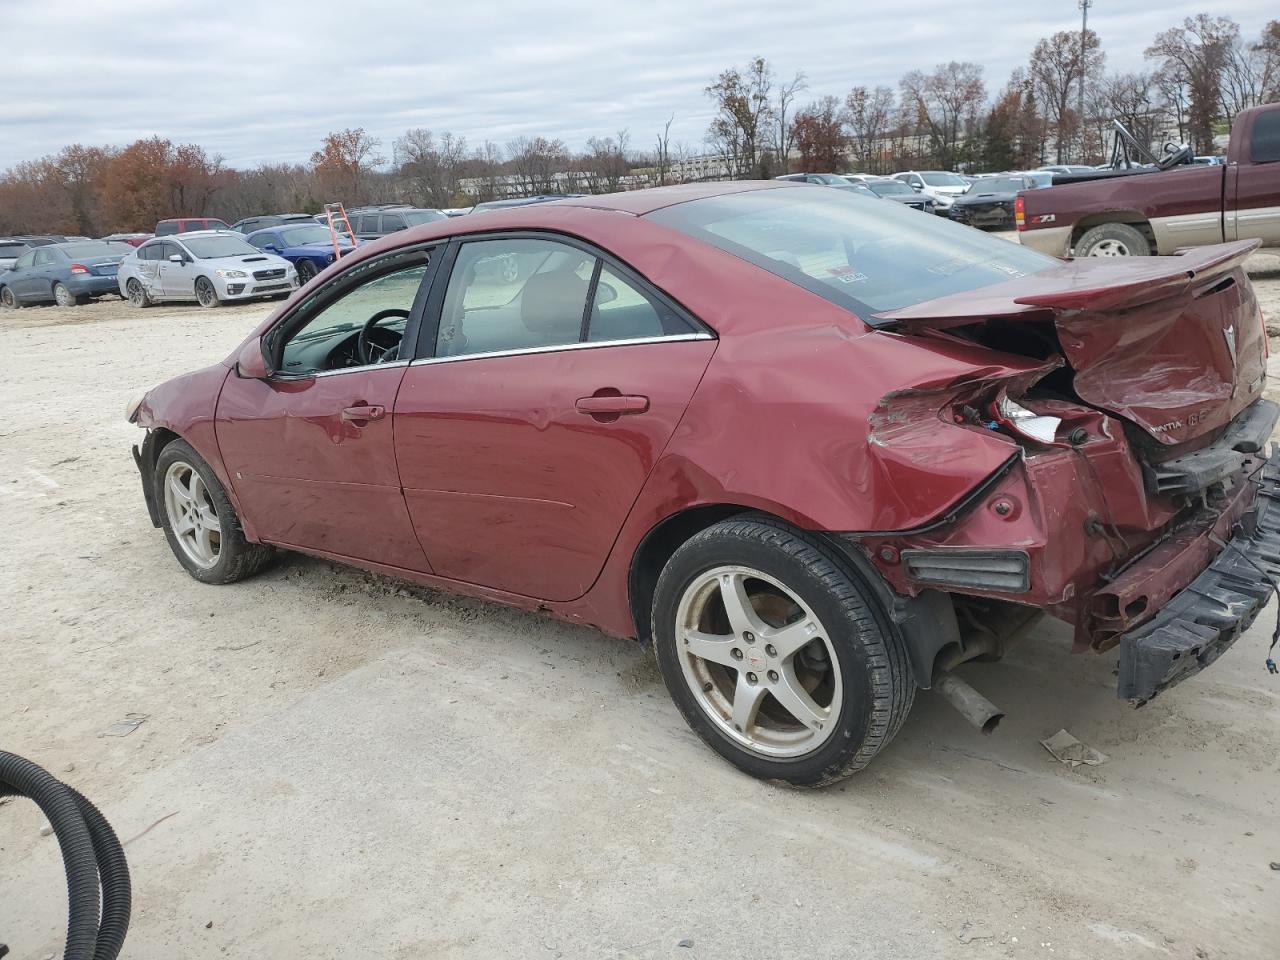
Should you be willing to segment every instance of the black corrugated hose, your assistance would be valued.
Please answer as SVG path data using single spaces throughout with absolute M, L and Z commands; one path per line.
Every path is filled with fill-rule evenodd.
M 131 882 L 122 846 L 106 819 L 87 799 L 37 765 L 15 754 L 0 751 L 0 795 L 22 795 L 34 801 L 47 817 L 61 848 L 68 888 L 69 910 L 64 960 L 115 960 L 121 949 L 127 932 L 131 908 Z M 0 944 L 0 958 L 8 950 Z

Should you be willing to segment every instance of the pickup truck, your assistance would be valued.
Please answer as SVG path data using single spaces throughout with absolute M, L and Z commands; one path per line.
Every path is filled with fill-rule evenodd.
M 1182 248 L 1259 238 L 1265 246 L 1280 246 L 1280 102 L 1240 111 L 1233 123 L 1225 165 L 1192 164 L 1189 147 L 1160 164 L 1165 169 L 1137 169 L 1055 177 L 1051 187 L 1021 192 L 1015 203 L 1015 222 L 1023 244 L 1057 257 L 1170 255 Z

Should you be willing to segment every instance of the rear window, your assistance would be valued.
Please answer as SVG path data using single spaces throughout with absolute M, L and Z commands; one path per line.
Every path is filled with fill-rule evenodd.
M 15 258 L 20 256 L 28 247 L 24 244 L 0 244 L 0 258 Z
M 976 196 L 981 194 L 1004 193 L 1016 193 L 1027 188 L 1027 181 L 1021 178 L 988 177 L 977 180 L 969 188 L 967 193 Z
M 448 219 L 446 215 L 439 211 L 433 210 L 420 210 L 416 211 L 405 211 L 402 215 L 410 226 L 415 226 L 444 219 Z
M 98 257 L 127 256 L 133 249 L 130 245 L 120 242 L 112 242 L 100 241 L 98 242 L 85 242 L 63 245 L 59 249 L 72 259 L 86 259 Z
M 178 224 L 171 221 L 157 224 L 156 236 L 164 236 L 173 235 L 178 233 Z
M 1280 161 L 1280 108 L 1263 113 L 1255 119 L 1250 142 L 1250 157 L 1252 162 L 1259 163 Z
M 701 199 L 671 206 L 648 214 L 647 218 L 735 255 L 832 302 L 871 322 L 874 314 L 1040 272 L 1060 263 L 1052 257 L 935 217 L 925 217 L 901 204 L 885 203 L 845 192 L 779 188 Z

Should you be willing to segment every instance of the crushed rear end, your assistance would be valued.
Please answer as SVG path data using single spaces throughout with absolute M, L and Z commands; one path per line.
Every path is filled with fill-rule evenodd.
M 929 455 L 941 419 L 948 427 L 1007 438 L 1010 458 L 962 506 L 918 530 L 852 535 L 896 591 L 914 596 L 933 589 L 964 598 L 971 616 L 981 620 L 984 601 L 1001 610 L 1045 611 L 1074 625 L 1076 651 L 1119 649 L 1119 696 L 1139 704 L 1211 663 L 1247 628 L 1265 605 L 1280 567 L 1280 462 L 1267 450 L 1280 408 L 1264 398 L 1266 338 L 1261 313 L 1242 264 L 1257 243 L 1246 242 L 1196 250 L 1176 257 L 1078 262 L 879 315 L 894 335 L 972 345 L 1022 360 L 1025 373 L 912 386 L 885 397 L 872 422 L 872 442 Z

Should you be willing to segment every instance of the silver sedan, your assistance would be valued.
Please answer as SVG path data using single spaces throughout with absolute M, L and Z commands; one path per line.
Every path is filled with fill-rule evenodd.
M 263 252 L 247 243 L 241 234 L 228 231 L 198 231 L 150 240 L 120 262 L 118 277 L 119 292 L 135 306 L 144 307 L 159 301 L 195 301 L 208 309 L 225 302 L 288 295 L 300 285 L 294 266 L 286 259 Z

